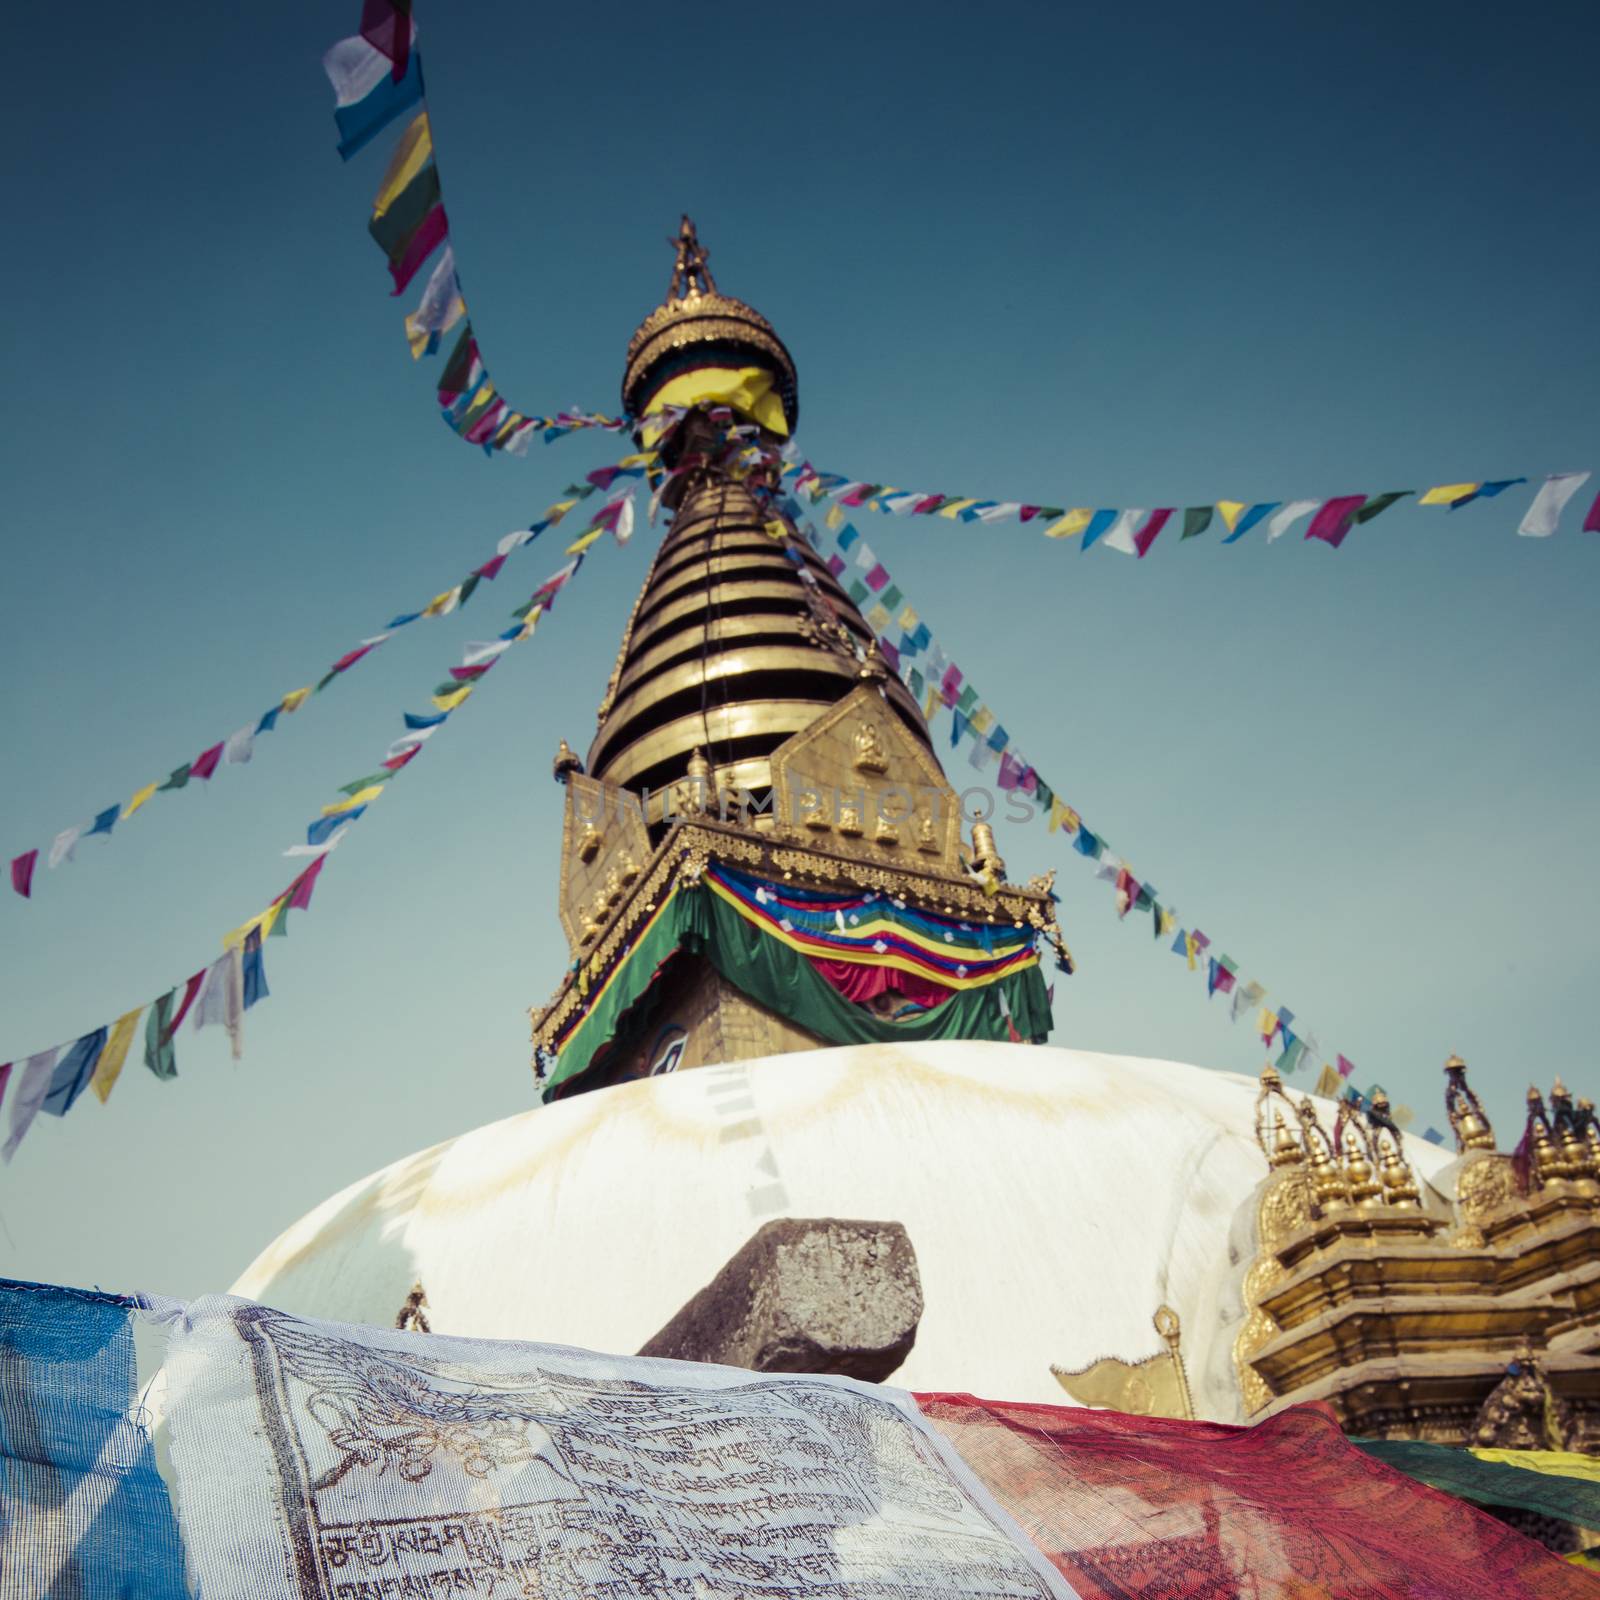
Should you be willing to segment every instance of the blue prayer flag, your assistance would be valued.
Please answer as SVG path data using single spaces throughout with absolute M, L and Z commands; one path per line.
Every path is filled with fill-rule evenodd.
M 335 109 L 335 118 L 340 138 L 338 149 L 341 158 L 347 160 L 386 126 L 423 99 L 420 55 L 412 51 L 404 75 L 398 83 L 387 72 L 376 87 L 360 102 Z
M 107 808 L 96 815 L 92 826 L 89 830 L 89 836 L 101 833 L 109 835 L 121 813 L 121 805 L 117 804 Z
M 1084 531 L 1081 549 L 1088 550 L 1112 525 L 1118 515 L 1116 509 L 1101 509 L 1096 512 Z
M 107 1040 L 108 1030 L 104 1026 L 78 1039 L 59 1059 L 54 1069 L 46 1097 L 40 1107 L 43 1112 L 60 1117 L 67 1112 L 89 1082 Z

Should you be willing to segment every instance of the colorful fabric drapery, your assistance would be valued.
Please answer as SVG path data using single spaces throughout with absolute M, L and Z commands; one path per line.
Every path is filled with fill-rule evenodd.
M 92 819 L 60 833 L 46 863 L 52 869 L 75 858 L 75 848 L 80 839 L 111 834 L 116 824 L 133 816 L 158 792 L 184 788 L 194 779 L 209 780 L 221 765 L 244 765 L 251 761 L 257 736 L 276 728 L 280 715 L 291 714 L 387 641 L 395 631 L 423 619 L 445 616 L 465 605 L 481 582 L 495 580 L 512 551 L 531 542 L 595 493 L 606 493 L 608 498 L 581 539 L 593 540 L 609 530 L 620 544 L 626 543 L 633 526 L 633 498 L 639 482 L 658 458 L 653 451 L 634 453 L 588 474 L 582 483 L 569 485 L 559 500 L 525 528 L 515 530 L 499 539 L 494 555 L 418 609 L 394 616 L 383 631 L 342 654 L 315 682 L 287 693 L 262 715 L 175 769 L 164 783 L 152 782 L 135 791 L 128 801 L 102 809 Z M 35 848 L 22 852 L 10 862 L 13 892 L 31 899 L 39 850 Z M 451 671 L 471 671 L 474 662 Z
M 523 1593 L 562 1599 L 663 1590 L 662 1575 L 686 1593 L 817 1595 L 839 1600 L 1114 1600 L 1243 1595 L 1264 1600 L 1583 1600 L 1591 1580 L 1493 1518 L 1363 1456 L 1320 1409 L 1300 1406 L 1249 1429 L 1077 1408 L 1002 1404 L 823 1375 L 775 1373 L 317 1321 L 220 1294 L 189 1302 L 0 1283 L 0 1483 L 6 1487 L 5 1577 L 18 1593 L 181 1599 L 187 1574 L 204 1593 L 337 1600 L 350 1596 Z M 134 1387 L 134 1315 L 167 1336 L 160 1377 L 177 1497 L 168 1496 Z
M 839 508 L 864 508 L 895 516 L 938 516 L 948 520 L 989 525 L 1014 520 L 1057 540 L 1078 538 L 1084 552 L 1098 544 L 1143 559 L 1179 508 L 1169 507 L 1154 510 L 1051 506 L 1014 501 L 990 501 L 914 491 L 819 471 L 807 461 L 785 468 L 791 490 L 814 505 L 827 498 L 835 502 L 829 518 L 842 514 Z M 1456 510 L 1530 481 L 1523 477 L 1442 485 L 1424 491 L 1404 490 L 1289 501 L 1251 502 L 1225 499 L 1184 508 L 1180 541 L 1206 534 L 1217 513 L 1226 531 L 1222 543 L 1236 543 L 1261 524 L 1267 524 L 1267 543 L 1280 538 L 1296 521 L 1311 518 L 1303 537 L 1339 548 L 1353 529 L 1365 525 L 1401 501 L 1413 497 L 1419 506 Z M 1545 537 L 1556 532 L 1566 504 L 1590 478 L 1588 471 L 1550 474 L 1542 482 L 1517 530 L 1523 536 Z M 1599 495 L 1582 521 L 1583 531 L 1600 531 Z
M 807 895 L 718 865 L 709 867 L 701 883 L 679 885 L 618 955 L 558 1044 L 558 1062 L 542 1086 L 546 1100 L 589 1068 L 602 1047 L 647 1021 L 660 994 L 652 989 L 665 962 L 680 950 L 702 955 L 737 989 L 833 1045 L 953 1038 L 1010 1039 L 1014 1034 L 1042 1041 L 1051 1029 L 1050 1010 L 1032 932 L 991 928 L 897 908 L 881 896 L 850 901 L 832 897 L 826 911 Z M 868 970 L 897 971 L 937 982 L 949 993 L 926 1011 L 890 1021 L 858 1005 L 812 963 L 815 955 Z M 832 936 L 802 930 L 795 916 L 834 927 Z M 834 912 L 846 921 L 847 933 L 838 931 Z M 779 906 L 779 891 L 794 907 Z
M 1479 1505 L 1511 1507 L 1588 1529 L 1600 1529 L 1600 1464 L 1592 1458 L 1557 1452 L 1477 1451 L 1406 1439 L 1360 1439 L 1352 1441 L 1367 1455 L 1423 1483 Z

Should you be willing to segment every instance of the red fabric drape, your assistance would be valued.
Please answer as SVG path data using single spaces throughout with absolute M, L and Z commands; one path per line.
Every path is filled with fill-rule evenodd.
M 1297 1406 L 1250 1428 L 1129 1416 L 1102 1410 L 985 1402 L 963 1394 L 916 1395 L 923 1412 L 1085 1600 L 1235 1600 L 1583 1600 L 1594 1595 L 1593 1580 L 1485 1513 L 1377 1463 L 1345 1441 L 1330 1413 L 1317 1406 Z
M 813 968 L 846 999 L 856 1003 L 866 1002 L 891 989 L 920 1004 L 930 1008 L 943 1002 L 955 991 L 937 981 L 891 968 L 816 957 L 807 957 Z

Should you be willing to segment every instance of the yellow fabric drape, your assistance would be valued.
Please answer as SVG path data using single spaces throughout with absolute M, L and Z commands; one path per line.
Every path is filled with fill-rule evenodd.
M 727 404 L 779 436 L 787 437 L 789 430 L 780 397 L 773 391 L 773 375 L 761 368 L 751 367 L 738 369 L 707 367 L 682 374 L 668 381 L 652 395 L 648 403 L 651 411 L 671 406 L 689 407 L 704 402 Z
M 1471 1449 L 1471 1453 L 1478 1458 L 1551 1475 L 1579 1478 L 1600 1483 L 1600 1459 L 1572 1452 L 1560 1451 L 1538 1451 L 1484 1447 Z
M 106 1102 L 123 1067 L 138 1021 L 144 1010 L 142 1005 L 120 1017 L 114 1024 L 90 1081 L 90 1087 L 102 1103 Z

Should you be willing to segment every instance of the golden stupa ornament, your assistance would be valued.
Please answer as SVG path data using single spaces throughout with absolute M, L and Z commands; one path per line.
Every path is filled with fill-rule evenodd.
M 798 419 L 798 392 L 794 362 L 771 324 L 752 307 L 718 291 L 707 264 L 710 252 L 699 242 L 692 220 L 685 214 L 674 240 L 675 260 L 666 300 L 646 317 L 629 341 L 621 401 L 628 416 L 641 416 L 655 390 L 678 370 L 698 364 L 738 367 L 759 366 L 771 372 L 791 433 Z

